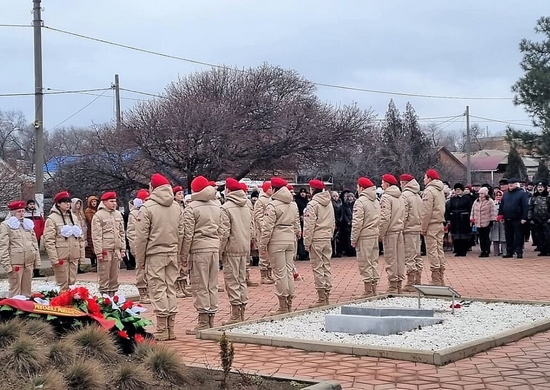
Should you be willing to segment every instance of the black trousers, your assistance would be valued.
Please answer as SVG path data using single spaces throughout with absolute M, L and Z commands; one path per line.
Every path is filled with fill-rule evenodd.
M 490 235 L 491 227 L 487 226 L 488 227 L 478 227 L 477 229 L 479 237 L 480 247 L 482 253 L 486 253 L 488 254 L 490 253 L 491 245 Z
M 519 254 L 523 255 L 524 243 L 524 233 L 523 226 L 519 220 L 505 220 L 505 231 L 507 251 L 507 255 Z
M 463 238 L 458 239 L 453 237 L 454 251 L 457 256 L 466 256 L 467 253 L 470 247 L 471 241 L 470 237 L 465 239 Z

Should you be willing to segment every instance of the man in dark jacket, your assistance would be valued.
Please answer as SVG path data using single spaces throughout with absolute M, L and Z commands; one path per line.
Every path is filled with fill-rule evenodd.
M 499 208 L 498 219 L 505 224 L 505 229 L 507 252 L 504 258 L 512 258 L 515 252 L 518 259 L 523 258 L 524 239 L 523 226 L 527 222 L 528 216 L 528 200 L 526 192 L 517 186 L 517 180 L 512 178 L 508 180 L 508 190 L 504 194 Z
M 545 180 L 541 180 L 537 182 L 536 190 L 530 199 L 529 204 L 528 221 L 532 231 L 533 243 L 537 245 L 536 251 L 540 251 L 539 256 L 550 256 L 550 233 L 549 229 L 550 211 L 550 200 L 547 188 L 547 184 Z

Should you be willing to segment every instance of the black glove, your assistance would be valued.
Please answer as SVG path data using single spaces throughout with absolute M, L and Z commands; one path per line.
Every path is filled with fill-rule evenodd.
M 494 223 L 493 221 L 490 221 L 489 226 L 489 228 L 492 228 Z

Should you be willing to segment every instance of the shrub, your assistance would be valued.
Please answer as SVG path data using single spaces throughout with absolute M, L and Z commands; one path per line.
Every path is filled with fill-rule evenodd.
M 18 319 L 13 319 L 6 322 L 0 323 L 0 348 L 3 348 L 12 343 L 19 335 L 22 329 L 22 322 Z
M 53 327 L 47 322 L 42 319 L 31 318 L 24 320 L 22 327 L 22 332 L 35 339 L 39 339 L 43 342 L 50 342 L 55 339 L 56 336 Z
M 116 368 L 113 374 L 112 382 L 116 389 L 123 390 L 137 390 L 148 389 L 152 384 L 152 378 L 149 371 L 142 365 L 138 365 L 129 363 L 124 363 Z
M 5 353 L 5 357 L 7 362 L 7 368 L 15 371 L 20 374 L 29 376 L 39 371 L 43 365 L 47 363 L 47 354 L 43 347 L 37 344 L 35 340 L 26 335 L 22 335 L 9 346 Z
M 72 341 L 66 340 L 61 340 L 54 343 L 50 346 L 48 357 L 53 365 L 58 368 L 64 368 L 74 363 L 76 360 L 78 352 L 78 347 Z
M 146 341 L 136 345 L 134 352 L 134 356 L 137 360 L 142 361 L 151 353 L 155 347 L 154 343 L 146 340 Z
M 150 352 L 144 357 L 144 363 L 147 368 L 152 371 L 156 378 L 160 380 L 166 380 L 175 385 L 181 386 L 188 382 L 187 376 L 185 373 L 185 366 L 175 352 L 164 345 L 153 345 Z
M 81 390 L 102 390 L 106 388 L 107 384 L 103 369 L 99 362 L 92 359 L 82 359 L 67 367 L 65 374 L 65 378 L 68 386 L 70 389 Z
M 43 375 L 32 378 L 28 387 L 26 388 L 29 390 L 41 389 L 42 390 L 68 390 L 67 384 L 64 377 L 59 371 L 52 370 Z
M 119 359 L 119 351 L 111 335 L 106 331 L 95 325 L 90 325 L 77 330 L 68 335 L 66 339 L 76 345 L 80 350 L 81 357 L 91 358 L 95 358 L 107 363 L 114 362 Z

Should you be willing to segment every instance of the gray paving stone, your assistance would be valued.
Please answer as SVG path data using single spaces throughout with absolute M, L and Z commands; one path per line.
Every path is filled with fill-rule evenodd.
M 356 315 L 375 316 L 379 317 L 392 316 L 423 317 L 434 317 L 434 310 L 425 309 L 407 308 L 398 308 L 376 307 L 343 306 L 341 308 L 341 314 L 350 315 Z
M 409 331 L 416 329 L 420 326 L 423 327 L 433 325 L 442 322 L 441 318 L 421 317 L 393 316 L 376 317 L 374 316 L 354 315 L 328 314 L 325 317 L 325 330 L 328 332 L 340 332 L 352 334 L 368 334 L 389 335 Z

